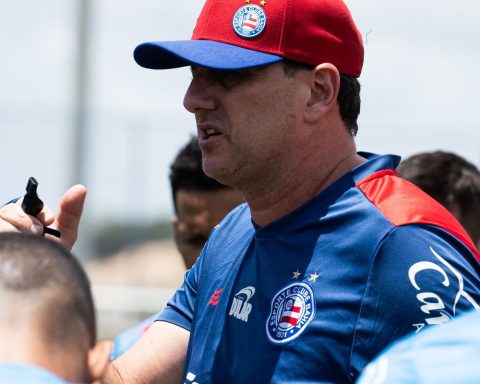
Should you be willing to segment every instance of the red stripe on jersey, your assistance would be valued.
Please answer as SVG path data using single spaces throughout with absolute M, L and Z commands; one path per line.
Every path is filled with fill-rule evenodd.
M 356 185 L 373 204 L 382 212 L 384 216 L 396 226 L 411 224 L 428 224 L 437 226 L 445 230 L 454 236 L 466 245 L 480 262 L 480 256 L 473 242 L 463 227 L 450 212 L 439 203 L 416 186 L 409 182 L 396 176 L 396 172 L 392 170 L 384 170 L 372 174 L 361 180 Z

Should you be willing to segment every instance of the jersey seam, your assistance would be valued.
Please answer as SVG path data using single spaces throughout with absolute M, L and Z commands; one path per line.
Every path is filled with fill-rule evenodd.
M 385 240 L 397 227 L 366 195 L 362 189 L 357 185 L 357 188 L 365 199 L 374 207 L 375 211 L 379 213 L 392 227 L 380 240 L 377 245 L 366 280 L 361 302 L 359 309 L 357 320 L 355 324 L 354 333 L 352 338 L 352 342 L 350 351 L 349 368 L 348 377 L 351 382 L 352 376 L 352 360 L 354 351 L 354 347 L 356 338 L 358 325 L 360 321 L 368 284 L 369 283 L 374 264 L 375 264 L 376 258 Z
M 395 231 L 398 227 L 392 224 L 392 228 L 382 237 L 378 243 L 377 247 L 374 254 L 365 284 L 357 319 L 355 324 L 354 333 L 352 338 L 352 342 L 351 346 L 349 364 L 349 370 L 348 374 L 350 381 L 352 378 L 352 362 L 356 339 L 358 326 L 360 321 L 365 299 L 368 286 L 370 281 L 371 275 L 375 262 L 380 250 L 388 237 Z

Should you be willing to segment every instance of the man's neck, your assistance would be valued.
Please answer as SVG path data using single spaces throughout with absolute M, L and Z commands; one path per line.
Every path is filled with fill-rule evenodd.
M 250 207 L 252 218 L 257 225 L 264 226 L 273 222 L 292 212 L 317 195 L 356 166 L 364 162 L 366 160 L 354 152 L 339 158 L 335 162 L 331 162 L 328 167 L 323 164 L 316 168 L 301 167 L 304 169 L 298 169 L 291 172 L 291 177 L 284 177 L 281 181 L 271 188 L 267 188 L 261 193 L 254 191 L 254 193 L 245 192 L 245 197 Z
M 81 382 L 84 380 L 85 364 L 77 353 L 70 353 L 61 348 L 56 348 L 52 345 L 46 345 L 45 340 L 42 340 L 39 334 L 34 332 L 30 326 L 17 331 L 11 327 L 3 328 L 5 332 L 0 332 L 0 338 L 2 341 L 0 348 L 0 361 L 8 363 L 14 363 L 34 365 L 45 369 L 57 376 L 69 382 Z

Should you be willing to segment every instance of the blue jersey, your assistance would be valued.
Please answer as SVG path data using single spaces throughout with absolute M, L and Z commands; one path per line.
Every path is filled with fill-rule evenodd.
M 32 365 L 11 363 L 0 363 L 0 384 L 69 384 L 52 373 L 40 367 Z
M 395 344 L 368 365 L 360 377 L 357 384 L 434 384 L 449 383 L 476 384 L 480 383 L 480 364 L 478 364 L 478 358 L 480 354 L 480 312 L 474 312 L 463 316 L 441 327 L 433 327 L 413 336 L 409 336 Z
M 349 172 L 300 208 L 277 221 L 260 228 L 252 221 L 248 205 L 242 205 L 228 215 L 212 233 L 198 261 L 186 275 L 184 283 L 161 314 L 159 320 L 171 322 L 191 331 L 185 373 L 185 383 L 352 383 L 366 364 L 387 345 L 405 334 L 418 331 L 427 325 L 447 322 L 458 313 L 478 307 L 480 300 L 479 265 L 475 248 L 468 236 L 451 214 L 412 184 L 398 178 L 393 170 L 399 162 L 399 157 L 362 154 L 368 161 Z

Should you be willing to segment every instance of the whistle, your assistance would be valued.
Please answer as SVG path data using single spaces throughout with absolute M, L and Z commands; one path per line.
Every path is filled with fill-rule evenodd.
M 34 177 L 30 177 L 27 184 L 26 189 L 26 193 L 24 196 L 21 206 L 24 212 L 30 215 L 36 217 L 42 210 L 44 205 L 43 201 L 39 197 L 37 193 L 38 181 Z M 62 234 L 58 230 L 44 226 L 44 234 L 49 234 L 60 238 Z

